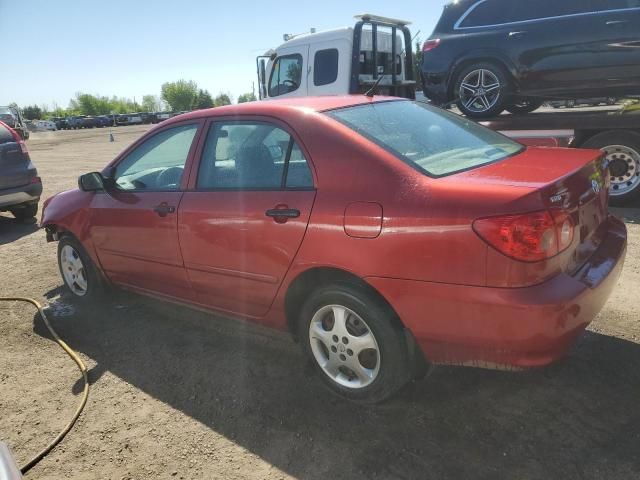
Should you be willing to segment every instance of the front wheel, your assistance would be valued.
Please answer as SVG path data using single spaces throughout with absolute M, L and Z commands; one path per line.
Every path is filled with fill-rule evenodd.
M 303 308 L 298 331 L 304 352 L 308 355 L 323 382 L 334 392 L 352 401 L 371 403 L 383 401 L 399 390 L 411 377 L 407 349 L 402 330 L 394 324 L 392 314 L 375 296 L 352 286 L 337 284 L 319 289 L 308 299 Z
M 88 305 L 96 301 L 101 299 L 105 286 L 101 276 L 91 259 L 82 246 L 76 239 L 68 235 L 64 235 L 60 240 L 58 244 L 58 263 L 60 272 L 66 287 L 72 298 L 82 305 Z
M 614 206 L 622 206 L 640 197 L 640 134 L 628 131 L 611 131 L 600 133 L 587 141 L 580 147 L 600 149 L 604 152 L 607 160 L 610 179 L 610 188 L 609 192 L 610 204 Z
M 457 104 L 462 113 L 472 118 L 485 118 L 498 115 L 504 110 L 509 92 L 509 78 L 502 68 L 490 63 L 479 63 L 464 68 L 457 77 L 454 87 L 454 92 L 458 99 Z
M 530 113 L 536 110 L 542 106 L 544 102 L 543 100 L 529 99 L 524 99 L 518 102 L 507 106 L 506 110 L 513 114 L 525 114 Z

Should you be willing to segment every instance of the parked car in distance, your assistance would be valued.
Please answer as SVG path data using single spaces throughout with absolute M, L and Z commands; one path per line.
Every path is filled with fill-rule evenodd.
M 155 120 L 157 120 L 153 123 L 159 123 L 172 117 L 170 112 L 157 112 L 155 115 Z
M 96 127 L 100 128 L 107 127 L 112 125 L 112 121 L 109 117 L 105 115 L 101 115 L 101 116 L 94 117 L 95 125 Z
M 17 220 L 24 220 L 36 216 L 38 209 L 38 204 L 42 191 L 42 184 L 35 167 L 30 159 L 27 147 L 24 141 L 16 131 L 4 123 L 0 121 L 0 211 L 10 211 Z
M 138 113 L 128 113 L 130 114 L 126 114 L 127 118 L 127 125 L 139 125 L 143 123 L 142 116 Z
M 33 120 L 33 125 L 35 129 L 51 131 L 56 131 L 57 129 L 56 123 L 52 121 L 48 120 Z
M 71 117 L 67 117 L 67 122 L 69 129 L 77 129 L 82 128 L 83 120 L 81 116 L 69 116 Z
M 61 130 L 68 129 L 69 127 L 67 121 L 67 119 L 62 117 L 53 117 L 49 120 L 55 123 L 56 127 L 57 130 Z
M 640 41 L 640 0 L 555 1 L 547 0 L 530 0 L 526 2 L 507 0 L 459 0 L 447 5 L 431 37 L 424 43 L 421 76 L 425 95 L 439 104 L 454 101 L 465 115 L 478 118 L 496 116 L 505 109 L 513 113 L 525 113 L 535 110 L 548 98 L 586 98 L 640 94 L 640 49 L 628 48 Z
M 58 259 L 63 280 L 73 300 L 94 303 L 105 281 L 135 291 L 243 318 L 293 333 L 329 388 L 350 400 L 370 402 L 383 400 L 424 370 L 425 362 L 513 369 L 542 366 L 561 358 L 603 306 L 619 277 L 626 251 L 626 226 L 607 212 L 608 175 L 601 151 L 526 147 L 462 117 L 428 105 L 391 97 L 294 97 L 200 110 L 168 120 L 141 137 L 102 171 L 80 176 L 78 189 L 59 194 L 45 201 L 42 222 L 49 241 L 59 240 Z
M 573 108 L 577 106 L 594 106 L 607 105 L 611 106 L 617 104 L 619 99 L 612 97 L 596 97 L 598 98 L 582 99 L 551 100 L 547 102 L 550 107 L 557 108 Z

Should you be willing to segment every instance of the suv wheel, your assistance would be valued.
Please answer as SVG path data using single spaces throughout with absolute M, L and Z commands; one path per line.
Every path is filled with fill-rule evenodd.
M 477 63 L 464 68 L 457 77 L 454 87 L 454 95 L 458 98 L 457 105 L 461 112 L 472 118 L 484 118 L 498 115 L 504 110 L 509 91 L 509 84 L 508 77 L 503 69 L 491 63 Z
M 523 114 L 530 113 L 536 110 L 541 107 L 544 102 L 543 100 L 531 99 L 524 99 L 518 102 L 507 106 L 506 110 L 513 114 Z
M 320 288 L 310 297 L 303 307 L 298 330 L 304 352 L 308 355 L 323 382 L 336 393 L 352 401 L 373 403 L 383 401 L 400 389 L 412 376 L 406 344 L 402 330 L 391 322 L 389 309 L 384 307 L 376 297 L 351 286 L 339 284 Z
M 38 211 L 38 203 L 35 203 L 13 208 L 10 210 L 16 219 L 20 221 L 24 221 L 32 218 L 36 216 Z

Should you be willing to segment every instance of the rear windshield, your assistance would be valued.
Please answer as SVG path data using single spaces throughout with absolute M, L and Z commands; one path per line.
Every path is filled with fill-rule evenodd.
M 501 160 L 520 152 L 524 147 L 502 135 L 479 125 L 462 117 L 422 103 L 407 101 L 389 101 L 356 106 L 325 112 L 329 116 L 344 124 L 366 138 L 384 148 L 411 166 L 432 177 L 439 177 L 470 169 Z

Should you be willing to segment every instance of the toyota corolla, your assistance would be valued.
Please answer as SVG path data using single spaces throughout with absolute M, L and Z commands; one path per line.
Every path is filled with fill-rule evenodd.
M 168 120 L 141 137 L 101 171 L 82 175 L 77 189 L 58 194 L 45 202 L 42 223 L 49 241 L 58 241 L 58 262 L 65 285 L 75 300 L 91 304 L 111 285 L 166 300 L 179 302 L 291 332 L 328 386 L 350 400 L 373 402 L 387 398 L 431 363 L 514 369 L 543 366 L 561 358 L 601 309 L 617 281 L 627 248 L 625 224 L 608 214 L 606 165 L 600 151 L 526 147 L 471 121 L 436 108 L 406 100 L 381 97 L 349 96 L 275 100 L 197 111 Z

